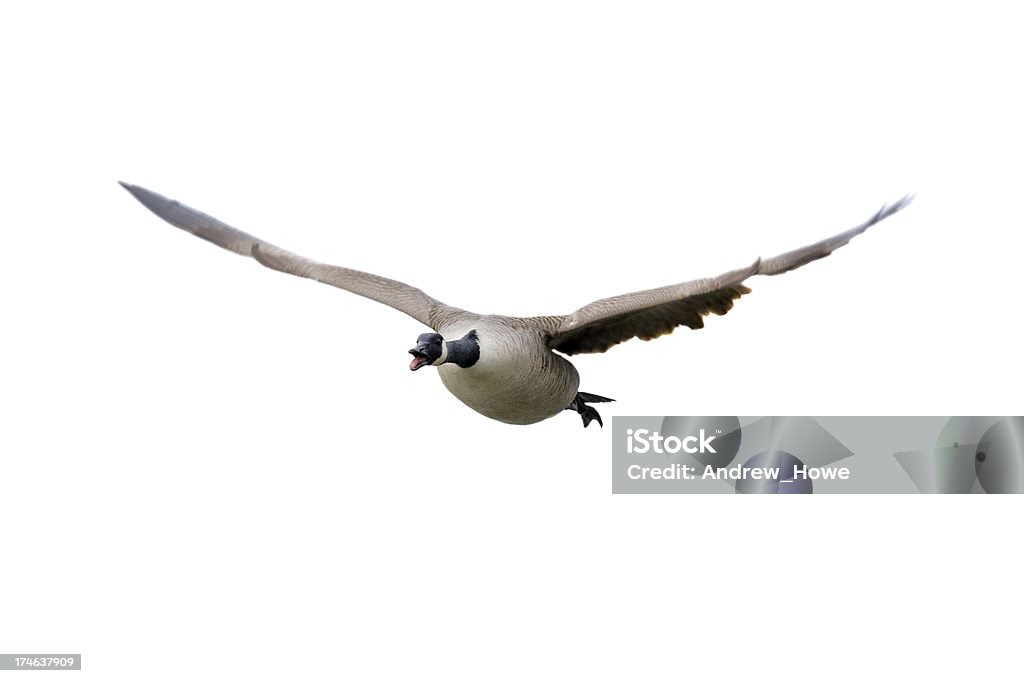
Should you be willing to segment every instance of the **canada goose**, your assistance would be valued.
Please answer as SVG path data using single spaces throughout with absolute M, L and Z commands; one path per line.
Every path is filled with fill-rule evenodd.
M 570 409 L 580 414 L 585 428 L 594 420 L 603 426 L 599 413 L 588 404 L 613 400 L 579 391 L 579 374 L 562 354 L 597 353 L 634 337 L 649 341 L 681 325 L 700 330 L 706 314 L 724 315 L 732 308 L 734 300 L 752 291 L 742 283 L 751 276 L 781 274 L 828 255 L 860 233 L 910 204 L 911 195 L 885 206 L 865 222 L 838 235 L 770 259 L 758 259 L 750 265 L 721 275 L 597 300 L 569 314 L 526 318 L 474 314 L 445 304 L 404 283 L 360 271 L 319 263 L 282 249 L 229 226 L 212 217 L 142 187 L 121 183 L 136 199 L 162 219 L 179 228 L 243 256 L 250 256 L 268 268 L 330 284 L 395 308 L 434 330 L 419 336 L 412 350 L 411 371 L 433 364 L 447 389 L 466 405 L 489 418 L 512 424 L 533 424 Z

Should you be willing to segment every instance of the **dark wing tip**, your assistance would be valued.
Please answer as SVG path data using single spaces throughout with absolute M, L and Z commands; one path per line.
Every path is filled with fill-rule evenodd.
M 904 196 L 895 202 L 883 205 L 875 215 L 868 223 L 869 226 L 891 216 L 910 205 L 913 201 L 916 195 L 909 193 Z
M 136 185 L 131 184 L 124 181 L 118 181 L 118 184 L 135 197 L 141 201 L 140 197 L 149 191 Z
M 896 208 L 894 210 L 898 211 L 913 202 L 916 197 L 916 193 L 907 193 L 899 200 L 892 205 Z
M 166 220 L 167 219 L 164 213 L 167 207 L 176 203 L 172 200 L 164 196 L 140 186 L 130 184 L 123 181 L 118 181 L 121 186 L 127 191 L 137 200 L 147 208 Z

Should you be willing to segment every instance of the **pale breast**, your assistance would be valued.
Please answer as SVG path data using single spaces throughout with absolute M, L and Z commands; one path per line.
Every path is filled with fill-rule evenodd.
M 448 390 L 467 406 L 490 418 L 511 424 L 530 424 L 549 418 L 563 411 L 575 397 L 579 384 L 579 376 L 573 365 L 548 349 L 539 331 L 515 319 L 487 317 L 468 324 L 464 322 L 439 331 L 447 339 L 458 339 L 473 329 L 477 330 L 481 358 L 470 368 L 461 368 L 453 364 L 440 365 L 438 370 L 442 381 Z

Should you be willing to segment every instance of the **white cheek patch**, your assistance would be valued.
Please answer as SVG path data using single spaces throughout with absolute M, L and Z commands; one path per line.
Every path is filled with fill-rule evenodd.
M 442 349 L 441 356 L 431 364 L 435 366 L 439 366 L 445 363 L 448 357 L 447 342 L 442 342 Z

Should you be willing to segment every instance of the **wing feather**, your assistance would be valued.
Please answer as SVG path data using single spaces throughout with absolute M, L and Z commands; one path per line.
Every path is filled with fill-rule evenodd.
M 755 275 L 778 275 L 826 256 L 872 226 L 906 207 L 913 198 L 909 195 L 892 204 L 886 205 L 864 223 L 831 237 L 769 259 L 759 259 L 746 268 L 737 269 L 713 278 L 706 278 L 602 299 L 591 303 L 568 315 L 542 318 L 549 321 L 549 347 L 567 354 L 603 352 L 617 344 L 635 337 L 647 340 L 671 333 L 678 325 L 698 329 L 704 326 L 703 318 L 710 313 L 723 315 L 732 309 L 735 300 L 752 291 L 742 282 Z
M 156 215 L 172 225 L 237 254 L 251 257 L 268 268 L 332 285 L 397 309 L 424 324 L 436 329 L 441 321 L 464 314 L 462 310 L 444 304 L 416 288 L 399 281 L 352 269 L 320 263 L 283 249 L 230 226 L 213 217 L 147 189 L 121 182 L 122 186 Z

